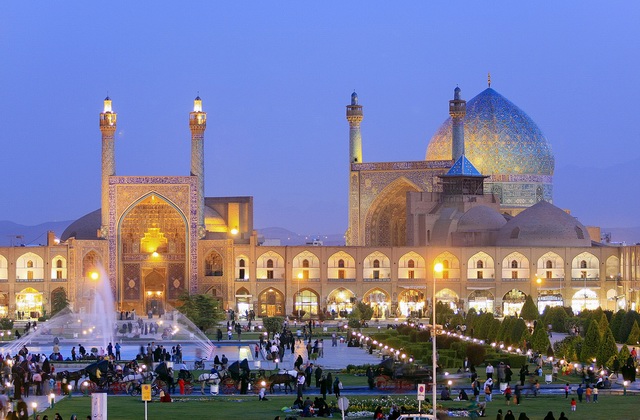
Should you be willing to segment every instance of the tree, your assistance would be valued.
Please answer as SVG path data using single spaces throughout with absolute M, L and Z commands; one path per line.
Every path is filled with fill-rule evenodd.
M 640 340 L 640 326 L 639 326 L 637 321 L 634 321 L 633 326 L 629 335 L 626 341 L 627 344 L 636 345 L 637 345 Z
M 490 327 L 494 318 L 492 313 L 484 313 L 478 317 L 475 323 L 474 331 L 477 338 L 482 339 L 487 339 Z
M 590 360 L 597 357 L 599 352 L 600 342 L 601 342 L 599 328 L 597 322 L 591 322 L 587 331 L 583 345 L 581 350 L 580 357 L 583 362 L 592 361 Z
M 632 329 L 633 325 L 636 320 L 637 313 L 634 311 L 628 311 L 625 315 L 619 330 L 619 342 L 627 342 L 628 337 Z
M 179 297 L 179 301 L 183 304 L 177 309 L 189 319 L 200 329 L 205 332 L 210 328 L 216 325 L 223 317 L 221 312 L 218 307 L 218 302 L 211 295 L 200 294 L 190 295 L 186 293 Z
M 52 291 L 51 312 L 51 316 L 52 316 L 65 309 L 69 306 L 69 302 L 67 298 L 66 290 L 61 287 Z
M 558 306 L 554 307 L 547 307 L 544 314 L 542 318 L 544 326 L 551 325 L 553 331 L 560 332 L 566 332 L 566 322 L 569 317 L 568 317 L 567 313 L 563 307 Z
M 495 341 L 500 341 L 504 342 L 508 339 L 506 338 L 510 331 L 511 327 L 511 323 L 513 319 L 511 316 L 506 316 L 502 321 L 500 327 L 496 336 Z
M 523 333 L 527 328 L 525 321 L 521 318 L 517 318 L 514 322 L 511 327 L 512 328 L 508 343 L 508 344 L 512 344 L 516 345 L 519 344 Z
M 531 296 L 532 295 L 528 295 L 525 300 L 521 313 L 521 317 L 527 321 L 531 321 L 535 320 L 539 318 L 539 312 Z
M 626 312 L 625 310 L 621 309 L 615 313 L 611 320 L 610 327 L 612 331 L 617 342 L 621 342 L 625 341 L 620 336 L 620 328 L 623 322 Z
M 477 366 L 483 363 L 486 355 L 486 346 L 477 344 L 471 343 L 466 346 L 466 356 L 468 357 L 469 363 L 473 365 L 473 366 Z
M 280 317 L 266 317 L 262 318 L 263 323 L 263 327 L 265 328 L 268 333 L 273 333 L 280 332 L 282 329 L 284 321 L 284 318 Z
M 618 353 L 616 344 L 615 339 L 611 330 L 608 325 L 604 333 L 597 359 L 600 363 L 605 364 L 615 355 Z
M 578 360 L 578 350 L 581 349 L 583 339 L 579 336 L 575 337 L 573 336 L 569 336 L 561 340 L 554 343 L 554 352 L 559 358 L 563 358 L 569 362 L 573 361 Z
M 532 350 L 542 353 L 546 352 L 550 345 L 549 337 L 546 331 L 541 322 L 537 322 L 534 332 L 532 336 Z
M 502 323 L 499 319 L 492 319 L 490 328 L 487 336 L 487 340 L 490 342 L 495 342 L 497 339 L 499 330 L 500 330 Z
M 627 359 L 631 356 L 628 346 L 624 343 L 618 354 L 618 361 L 619 359 L 621 365 L 626 363 Z
M 609 322 L 607 318 L 606 313 L 603 312 L 598 320 L 599 330 L 601 334 L 601 338 L 604 338 L 604 336 L 607 330 L 609 330 Z M 609 359 L 604 359 L 607 360 Z
M 371 306 L 361 301 L 358 301 L 349 315 L 349 319 L 354 319 L 360 321 L 367 321 L 371 319 L 373 315 L 373 310 Z

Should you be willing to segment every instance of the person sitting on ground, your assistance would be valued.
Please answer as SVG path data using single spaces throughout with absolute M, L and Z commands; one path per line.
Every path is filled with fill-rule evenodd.
M 521 412 L 518 418 L 518 420 L 530 420 L 528 416 L 527 417 L 526 413 L 522 412 L 522 414 Z
M 504 417 L 504 420 L 516 420 L 514 415 L 512 411 L 510 410 L 508 410 Z
M 469 398 L 465 390 L 463 389 L 461 389 L 459 393 L 458 398 L 461 401 L 465 401 L 469 399 Z
M 560 420 L 568 420 L 568 418 L 566 417 L 564 412 L 561 412 L 560 415 L 561 416 L 557 419 Z
M 293 409 L 303 409 L 303 405 L 304 403 L 301 397 L 298 396 L 291 407 Z
M 268 399 L 266 397 L 266 389 L 263 387 L 262 387 L 259 392 L 259 401 L 268 401 Z
M 161 391 L 160 394 L 160 402 L 172 402 L 170 395 L 168 392 L 166 393 L 163 391 Z
M 555 420 L 555 418 L 552 412 L 553 411 L 549 411 L 545 417 L 544 416 L 544 420 Z
M 452 400 L 451 395 L 450 397 L 450 392 L 448 387 L 444 387 L 441 393 L 441 400 Z

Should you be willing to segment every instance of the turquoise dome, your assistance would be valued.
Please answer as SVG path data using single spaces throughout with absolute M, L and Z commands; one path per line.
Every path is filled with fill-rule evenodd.
M 520 108 L 491 88 L 488 88 L 467 102 L 464 120 L 465 155 L 482 174 L 494 177 L 502 175 L 534 175 L 553 176 L 555 163 L 550 144 L 534 121 Z M 448 118 L 437 131 L 430 141 L 427 149 L 426 160 L 451 160 L 452 119 Z

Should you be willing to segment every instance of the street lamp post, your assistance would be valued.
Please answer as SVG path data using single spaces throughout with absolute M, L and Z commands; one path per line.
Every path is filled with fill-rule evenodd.
M 432 410 L 433 418 L 436 419 L 436 401 L 437 397 L 436 382 L 437 374 L 436 345 L 436 337 L 437 333 L 436 328 L 436 277 L 443 272 L 443 263 L 436 263 L 434 266 L 432 308 Z
M 303 277 L 303 275 L 301 271 L 297 276 L 298 280 L 298 292 L 295 299 L 294 304 L 296 307 L 298 320 L 302 321 L 301 320 L 300 313 L 300 308 L 299 301 L 301 301 L 300 294 L 300 283 Z

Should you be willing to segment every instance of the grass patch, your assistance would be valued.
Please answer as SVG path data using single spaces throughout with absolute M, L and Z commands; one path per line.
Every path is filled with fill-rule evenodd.
M 207 418 L 244 419 L 271 419 L 278 415 L 287 415 L 280 410 L 293 403 L 295 395 L 269 397 L 268 401 L 260 402 L 255 395 L 241 396 L 207 397 L 180 398 L 172 404 L 153 402 L 148 404 L 149 418 L 156 420 L 183 418 L 186 414 L 192 419 Z M 635 395 L 623 396 L 609 396 L 600 394 L 599 404 L 579 403 L 577 413 L 571 413 L 569 401 L 562 396 L 543 396 L 536 398 L 525 399 L 520 406 L 506 406 L 504 400 L 498 397 L 488 405 L 487 418 L 495 418 L 498 408 L 502 409 L 504 413 L 510 408 L 518 418 L 519 413 L 525 412 L 530 419 L 541 419 L 551 410 L 557 419 L 561 410 L 565 412 L 569 418 L 589 418 L 590 420 L 631 419 L 637 418 L 637 405 L 640 400 L 640 396 Z M 108 418 L 115 420 L 121 419 L 144 418 L 144 405 L 139 398 L 129 397 L 110 397 L 108 401 Z M 90 414 L 90 397 L 74 397 L 60 402 L 54 408 L 41 413 L 53 418 L 55 413 L 60 413 L 65 419 L 76 413 L 81 420 Z M 347 395 L 348 399 L 395 398 L 392 396 L 355 396 Z M 445 407 L 467 407 L 468 403 L 454 402 L 446 402 Z M 329 403 L 335 405 L 336 397 L 328 397 Z

